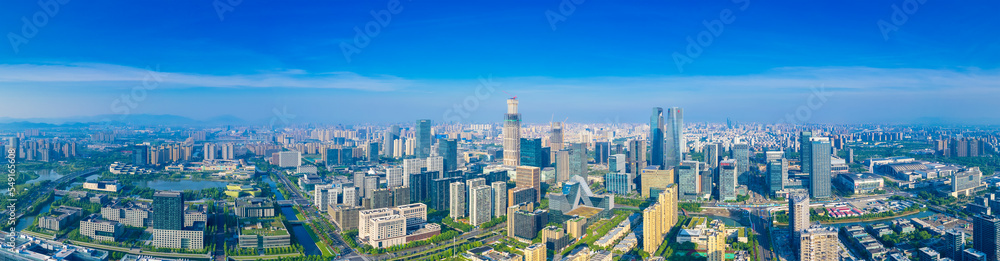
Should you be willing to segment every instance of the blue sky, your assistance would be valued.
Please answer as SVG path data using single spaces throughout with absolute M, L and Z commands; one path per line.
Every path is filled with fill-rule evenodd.
M 420 118 L 474 122 L 499 121 L 509 94 L 518 96 L 526 122 L 546 122 L 553 117 L 582 122 L 645 122 L 650 107 L 684 107 L 689 121 L 723 121 L 727 116 L 742 121 L 775 122 L 808 107 L 808 117 L 796 118 L 803 122 L 1000 122 L 1000 67 L 1000 39 L 997 1 L 755 1 L 598 1 L 594 0 L 536 1 L 294 1 L 217 1 L 65 2 L 53 13 L 31 1 L 6 3 L 0 10 L 0 32 L 7 36 L 0 49 L 0 117 L 28 118 L 121 114 L 172 114 L 201 119 L 228 114 L 247 119 L 265 119 L 282 110 L 303 122 L 407 122 Z M 378 31 L 362 46 L 355 44 L 356 30 L 378 24 Z M 37 34 L 25 29 L 23 18 L 36 21 Z M 809 104 L 817 89 L 823 90 L 823 102 Z M 690 37 L 702 50 L 689 57 Z M 492 83 L 476 95 L 482 77 Z M 690 58 L 683 66 L 676 65 L 677 54 Z M 880 20 L 896 29 L 883 34 Z M 356 52 L 345 57 L 344 45 L 354 46 Z M 454 106 L 470 112 L 455 115 Z

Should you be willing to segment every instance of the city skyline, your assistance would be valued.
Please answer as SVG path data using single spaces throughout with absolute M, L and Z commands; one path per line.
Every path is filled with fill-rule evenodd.
M 727 118 L 745 122 L 775 123 L 821 97 L 801 123 L 904 123 L 985 124 L 1000 119 L 989 112 L 1000 110 L 992 99 L 1000 94 L 997 36 L 982 33 L 996 27 L 998 21 L 950 20 L 957 13 L 970 18 L 988 11 L 995 1 L 976 4 L 924 3 L 898 24 L 893 19 L 895 8 L 903 2 L 782 4 L 735 0 L 710 3 L 580 3 L 560 12 L 560 2 L 522 2 L 518 5 L 483 3 L 465 5 L 401 2 L 397 13 L 386 13 L 386 3 L 312 3 L 311 8 L 249 4 L 218 6 L 190 3 L 62 4 L 43 26 L 27 26 L 19 18 L 45 11 L 35 3 L 16 3 L 1 12 L 0 31 L 9 32 L 7 46 L 0 53 L 0 90 L 10 99 L 0 102 L 0 118 L 30 119 L 108 115 L 169 114 L 203 120 L 227 116 L 262 122 L 278 114 L 293 115 L 292 123 L 410 122 L 414 119 L 431 119 L 437 122 L 495 122 L 505 99 L 516 95 L 521 101 L 525 124 L 567 118 L 577 122 L 645 122 L 643 112 L 651 107 L 685 107 L 688 122 L 723 122 Z M 363 31 L 370 22 L 386 24 L 362 46 L 355 43 L 356 27 Z M 184 16 L 204 28 L 174 26 L 176 17 Z M 688 39 L 697 40 L 700 35 L 712 35 L 711 40 L 692 48 Z M 364 106 L 365 114 L 330 113 Z M 938 22 L 947 19 L 966 30 L 955 30 Z M 35 34 L 24 34 L 25 27 L 38 29 Z M 99 18 L 89 14 L 111 10 Z M 722 17 L 731 23 L 714 23 Z M 950 37 L 935 37 L 946 31 Z

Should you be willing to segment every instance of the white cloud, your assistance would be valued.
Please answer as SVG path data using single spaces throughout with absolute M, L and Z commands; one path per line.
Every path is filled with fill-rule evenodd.
M 76 63 L 72 64 L 49 64 L 45 65 L 29 64 L 0 64 L 0 83 L 73 83 L 132 82 L 138 82 L 149 76 L 151 71 L 162 76 L 162 87 L 207 87 L 230 88 L 265 87 L 351 89 L 375 91 L 389 91 L 403 88 L 411 84 L 410 81 L 392 76 L 364 76 L 349 72 L 329 72 L 310 74 L 302 70 L 294 69 L 274 72 L 245 75 L 209 75 L 163 71 L 155 66 L 140 68 L 116 65 L 85 63 Z

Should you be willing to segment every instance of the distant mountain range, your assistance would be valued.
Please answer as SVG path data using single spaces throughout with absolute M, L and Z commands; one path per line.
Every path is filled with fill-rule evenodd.
M 0 128 L 36 128 L 59 127 L 83 127 L 96 124 L 108 124 L 155 125 L 190 125 L 195 126 L 216 125 L 234 125 L 257 124 L 265 123 L 264 119 L 256 122 L 246 120 L 230 115 L 219 116 L 203 120 L 197 120 L 186 117 L 174 115 L 163 115 L 141 114 L 128 115 L 112 114 L 106 115 L 87 116 L 56 118 L 20 118 L 0 117 Z

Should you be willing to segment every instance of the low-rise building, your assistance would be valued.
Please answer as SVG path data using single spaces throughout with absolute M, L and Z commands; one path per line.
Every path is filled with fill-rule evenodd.
M 106 206 L 101 209 L 101 214 L 104 219 L 118 222 L 127 226 L 138 227 L 147 227 L 151 225 L 151 221 L 150 217 L 151 213 L 151 209 L 148 203 L 128 201 L 119 201 L 110 206 Z
M 49 215 L 38 217 L 38 227 L 40 228 L 58 231 L 67 227 L 70 223 L 79 218 L 82 214 L 82 209 L 75 207 L 61 206 L 58 208 L 51 211 Z
M 102 219 L 99 214 L 93 214 L 80 221 L 79 232 L 81 235 L 89 237 L 99 241 L 105 241 L 116 242 L 119 237 L 124 233 L 124 225 L 118 222 Z
M 236 204 L 235 213 L 237 217 L 244 218 L 255 217 L 257 218 L 274 217 L 276 208 L 274 201 L 269 198 L 241 198 L 236 200 Z
M 291 237 L 287 230 L 281 221 L 273 219 L 246 218 L 239 221 L 241 225 L 239 230 L 238 241 L 238 246 L 242 248 L 266 248 L 285 247 L 291 245 Z
M 120 184 L 116 181 L 96 181 L 92 182 L 83 182 L 83 188 L 91 190 L 100 191 L 112 192 L 117 193 L 120 189 Z

